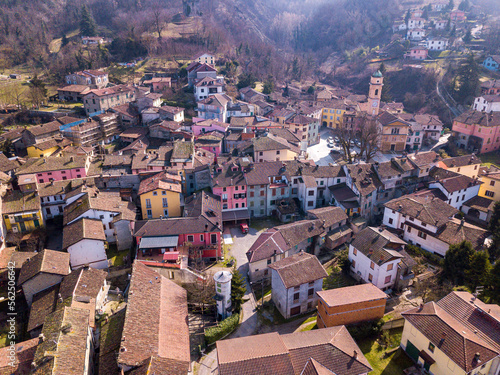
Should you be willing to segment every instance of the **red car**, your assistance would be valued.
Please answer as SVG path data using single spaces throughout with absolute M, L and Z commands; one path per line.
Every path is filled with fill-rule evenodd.
M 249 229 L 248 224 L 246 223 L 241 223 L 240 226 L 242 233 L 244 234 L 248 233 Z

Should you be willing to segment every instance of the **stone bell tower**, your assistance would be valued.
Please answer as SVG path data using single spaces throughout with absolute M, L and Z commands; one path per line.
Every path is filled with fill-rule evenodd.
M 368 114 L 375 117 L 379 114 L 380 105 L 380 101 L 382 93 L 383 81 L 383 74 L 378 70 L 370 77 L 370 85 L 368 99 L 369 108 L 368 109 Z

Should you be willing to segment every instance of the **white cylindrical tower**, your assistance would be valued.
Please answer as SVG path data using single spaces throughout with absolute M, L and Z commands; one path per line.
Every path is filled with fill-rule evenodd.
M 232 273 L 228 271 L 218 271 L 214 276 L 216 292 L 217 308 L 218 315 L 223 319 L 224 319 L 232 315 L 231 298 L 231 287 Z

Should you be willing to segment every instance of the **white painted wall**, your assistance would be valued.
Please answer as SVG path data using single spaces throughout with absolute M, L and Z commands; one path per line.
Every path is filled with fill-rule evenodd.
M 429 188 L 437 188 L 441 190 L 445 194 L 448 199 L 447 203 L 453 207 L 460 210 L 463 203 L 474 197 L 478 195 L 480 185 L 475 185 L 462 190 L 450 193 L 444 188 L 440 182 L 434 182 L 429 184 Z
M 90 268 L 103 269 L 107 269 L 108 267 L 107 255 L 104 246 L 104 242 L 99 240 L 84 239 L 66 249 L 70 255 L 70 262 L 72 269 L 76 269 L 88 264 Z

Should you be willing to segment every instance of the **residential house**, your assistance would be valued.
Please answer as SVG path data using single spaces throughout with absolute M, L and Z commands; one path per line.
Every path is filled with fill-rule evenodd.
M 433 21 L 434 23 L 434 28 L 437 30 L 445 30 L 448 24 L 448 20 L 442 19 L 437 19 Z
M 135 88 L 127 85 L 117 85 L 112 87 L 99 89 L 94 89 L 84 95 L 83 100 L 85 111 L 88 116 L 91 116 L 98 113 L 117 106 L 129 103 L 135 100 L 136 98 Z
M 182 208 L 184 204 L 184 199 L 182 193 L 182 177 L 176 174 L 172 174 L 166 171 L 147 177 L 141 181 L 138 193 L 141 203 L 142 216 L 143 220 L 152 219 L 174 217 L 178 217 L 182 215 Z
M 46 220 L 63 214 L 64 207 L 66 204 L 66 194 L 84 184 L 93 184 L 93 181 L 86 182 L 88 181 L 77 179 L 76 180 L 54 181 L 36 184 L 36 189 L 40 198 L 42 212 Z
M 481 174 L 480 179 L 481 183 L 478 195 L 489 199 L 495 201 L 500 201 L 500 171 L 495 168 L 490 168 L 492 169 L 485 172 L 485 173 Z
M 77 72 L 70 74 L 65 77 L 65 80 L 68 85 L 81 85 L 88 86 L 92 89 L 99 89 L 103 88 L 107 86 L 109 82 L 108 78 L 108 74 L 102 71 L 96 70 L 85 70 L 83 71 Z
M 438 167 L 435 167 L 430 170 L 429 175 L 432 180 L 429 184 L 429 188 L 432 189 L 437 188 L 443 193 L 446 198 L 445 199 L 449 204 L 457 209 L 460 209 L 462 204 L 466 201 L 478 195 L 481 182 L 477 179 L 468 177 L 468 176 L 449 171 Z
M 381 184 L 379 179 L 371 164 L 350 164 L 342 167 L 346 177 L 345 181 L 346 185 L 341 187 L 341 189 L 330 188 L 331 193 L 335 200 L 334 204 L 343 208 L 348 215 L 358 214 L 365 217 L 371 217 L 376 211 L 377 191 Z
M 82 218 L 101 220 L 106 236 L 107 243 L 116 243 L 118 250 L 130 249 L 132 245 L 132 224 L 136 218 L 136 206 L 131 202 L 123 201 L 118 193 L 105 192 L 94 190 L 94 192 L 88 192 L 84 195 L 68 204 L 64 209 L 64 214 L 63 221 L 64 225 L 68 225 Z
M 344 325 L 330 328 L 281 335 L 276 332 L 231 339 L 217 341 L 217 362 L 219 375 L 235 375 L 239 374 L 254 375 L 268 375 L 277 374 L 284 375 L 307 374 L 340 374 L 363 375 L 371 372 L 372 368 L 347 330 Z
M 462 207 L 462 211 L 465 215 L 466 219 L 475 222 L 484 227 L 487 227 L 491 220 L 492 215 L 494 209 L 495 201 L 485 197 L 481 196 L 476 196 L 467 201 L 463 203 Z
M 54 138 L 58 138 L 61 136 L 60 129 L 61 123 L 55 120 L 50 122 L 36 126 L 32 126 L 26 129 L 22 134 L 23 144 L 27 147 L 34 144 L 49 140 Z
M 321 245 L 327 249 L 333 250 L 338 247 L 343 245 L 348 242 L 352 237 L 353 233 L 347 222 L 348 217 L 340 207 L 335 207 L 330 206 L 308 210 L 308 218 L 321 220 L 323 226 L 327 227 L 325 230 L 326 234 L 325 239 L 320 241 Z
M 108 269 L 108 261 L 106 253 L 106 237 L 101 220 L 82 218 L 63 227 L 63 247 L 70 255 L 70 263 L 72 269 L 77 269 L 83 267 L 89 267 L 99 269 Z
M 202 64 L 207 64 L 215 66 L 215 56 L 209 53 L 204 53 L 197 56 L 193 59 L 193 61 L 198 62 Z
M 320 120 L 318 119 L 300 114 L 293 115 L 293 117 L 286 121 L 286 126 L 304 142 L 307 142 L 307 147 L 314 145 L 319 143 L 320 139 L 319 131 L 320 125 Z
M 22 287 L 24 295 L 29 306 L 31 306 L 34 295 L 55 285 L 60 283 L 64 277 L 70 273 L 70 254 L 63 252 L 45 249 L 34 256 L 28 259 L 23 263 L 17 285 Z
M 240 88 L 239 92 L 241 100 L 254 104 L 259 101 L 266 102 L 268 97 L 268 96 L 254 89 L 249 86 L 246 87 L 241 89 Z
M 159 114 L 161 119 L 164 120 L 174 121 L 179 123 L 184 122 L 184 108 L 165 105 L 162 105 L 159 110 Z
M 403 21 L 405 20 L 395 20 L 392 27 L 393 32 L 405 31 L 407 28 L 407 24 Z
M 435 142 L 439 141 L 443 128 L 443 124 L 438 116 L 434 115 L 424 114 L 417 114 L 413 116 L 413 121 L 422 125 L 424 133 L 424 141 L 429 138 L 429 141 Z
M 277 161 L 286 161 L 298 159 L 300 152 L 300 148 L 290 143 L 285 139 L 275 136 L 269 133 L 266 136 L 258 137 L 251 139 L 253 146 L 253 158 L 256 162 Z
M 465 21 L 466 18 L 465 13 L 465 12 L 461 10 L 455 9 L 450 12 L 450 18 L 451 22 L 455 22 L 453 23 Z
M 247 185 L 243 167 L 239 161 L 234 161 L 221 165 L 216 165 L 213 167 L 212 186 L 212 193 L 221 197 L 222 207 L 222 218 L 223 222 L 232 221 L 245 220 L 249 218 L 247 199 Z
M 409 53 L 405 54 L 405 58 L 420 60 L 424 60 L 427 59 L 429 51 L 427 47 L 421 46 L 414 46 L 416 47 L 411 47 Z
M 227 111 L 228 106 L 231 102 L 231 98 L 224 94 L 214 94 L 205 99 L 198 102 L 196 111 L 198 112 L 198 117 L 202 119 L 207 120 L 215 119 L 221 122 L 226 122 L 228 118 Z
M 166 89 L 171 88 L 172 84 L 172 80 L 171 77 L 153 77 L 152 79 L 142 81 L 143 85 L 149 87 L 152 93 L 162 93 L 166 91 Z
M 443 51 L 448 49 L 448 41 L 447 39 L 435 38 L 428 38 L 424 43 L 427 48 L 432 51 L 434 50 L 439 51 Z
M 190 350 L 188 320 L 187 295 L 185 290 L 170 280 L 142 264 L 136 260 L 133 265 L 124 324 L 120 347 L 117 358 L 118 365 L 122 372 L 133 370 L 137 373 L 180 374 L 187 373 L 190 365 Z
M 490 80 L 483 82 L 480 84 L 481 90 L 481 95 L 496 95 L 500 94 L 500 80 Z
M 85 147 L 97 148 L 96 147 L 103 142 L 103 134 L 102 129 L 97 117 L 95 115 L 93 118 L 89 118 L 85 120 L 76 122 L 73 124 L 68 124 L 61 132 L 65 137 L 71 140 L 74 144 Z M 118 135 L 119 131 L 117 128 L 117 121 L 111 132 L 111 139 L 115 138 L 114 135 Z
M 473 108 L 475 110 L 484 112 L 488 113 L 493 112 L 499 112 L 500 110 L 500 95 L 496 94 L 498 95 L 485 95 L 478 97 L 476 97 L 474 101 Z
M 105 42 L 104 38 L 100 37 L 93 37 L 87 36 L 83 36 L 81 37 L 82 41 L 82 44 L 85 45 L 96 45 L 105 43 Z
M 18 342 L 11 346 L 5 346 L 0 349 L 0 358 L 6 358 L 0 364 L 0 373 L 16 375 L 19 374 L 29 374 L 31 370 L 31 365 L 33 361 L 36 349 L 39 342 L 39 338 L 34 338 L 29 340 Z
M 457 146 L 476 153 L 482 153 L 495 151 L 500 149 L 500 112 L 483 113 L 482 111 L 468 110 L 454 119 L 452 127 L 455 137 Z
M 408 28 L 409 30 L 414 29 L 423 29 L 425 26 L 425 19 L 418 17 L 413 17 L 408 20 Z
M 302 220 L 268 229 L 262 233 L 246 253 L 249 263 L 249 275 L 252 282 L 263 279 L 269 279 L 269 265 L 288 257 L 303 251 L 310 254 L 319 255 L 321 247 L 327 246 L 327 236 L 336 232 L 337 228 L 341 228 L 346 223 L 346 216 L 337 207 L 330 207 L 318 210 L 313 210 L 309 219 Z M 348 237 L 344 239 L 347 241 Z
M 52 156 L 56 156 L 67 146 L 72 145 L 72 141 L 66 138 L 62 137 L 57 137 L 38 143 L 32 145 L 27 148 L 28 158 L 34 158 Z
M 217 94 L 225 94 L 224 89 L 224 82 L 223 78 L 217 78 L 205 77 L 205 78 L 198 80 L 194 83 L 194 91 L 195 99 L 197 102 L 207 98 L 212 95 Z
M 343 325 L 348 325 L 381 319 L 385 313 L 387 294 L 382 291 L 373 284 L 369 283 L 364 284 L 338 288 L 316 292 L 318 299 L 318 307 L 317 324 L 319 328 L 332 327 Z
M 171 267 L 186 268 L 189 257 L 194 260 L 205 259 L 219 259 L 222 255 L 221 245 L 222 231 L 222 219 L 220 202 L 219 198 L 205 192 L 191 195 L 186 200 L 186 205 L 184 216 L 179 218 L 167 218 L 136 222 L 134 235 L 137 245 L 137 259 L 147 265 L 157 267 Z
M 407 242 L 418 246 L 425 250 L 444 257 L 450 245 L 459 243 L 465 240 L 470 241 L 475 249 L 482 249 L 489 235 L 487 231 L 453 217 L 459 211 L 438 198 L 414 194 L 395 199 L 385 204 L 383 224 L 399 231 Z
M 350 244 L 348 258 L 351 263 L 351 274 L 357 279 L 374 285 L 378 288 L 384 291 L 390 289 L 394 286 L 398 272 L 398 266 L 404 256 L 401 251 L 407 243 L 394 234 L 383 228 L 367 227 L 356 234 L 355 238 Z
M 29 159 L 22 167 L 17 170 L 16 175 L 20 178 L 25 175 L 36 175 L 36 182 L 41 183 L 53 181 L 58 181 L 79 178 L 86 178 L 87 173 L 90 162 L 88 158 L 84 157 L 66 156 L 56 157 L 52 156 L 50 157 Z
M 283 125 L 290 119 L 295 115 L 295 111 L 291 109 L 283 108 L 279 108 L 277 107 L 270 113 L 266 116 L 269 118 L 273 121 L 282 125 Z
M 409 152 L 413 151 L 413 152 L 417 151 L 421 148 L 423 141 L 424 134 L 423 129 L 423 125 L 417 122 L 410 122 L 410 127 L 408 130 L 408 134 L 407 136 L 405 149 Z
M 187 67 L 188 85 L 189 87 L 193 87 L 193 86 L 197 80 L 201 80 L 208 77 L 208 78 L 217 79 L 217 71 L 214 66 L 210 65 L 211 64 L 197 62 L 193 62 Z
M 29 320 L 27 326 L 27 330 L 32 337 L 38 337 L 41 332 L 47 316 L 57 310 L 64 308 L 65 306 L 74 308 L 85 309 L 89 311 L 89 319 L 88 324 L 92 329 L 96 328 L 97 315 L 102 315 L 104 306 L 110 286 L 106 281 L 107 272 L 87 267 L 83 267 L 73 271 L 69 274 L 64 276 L 60 284 L 56 284 L 49 288 L 34 295 L 32 304 L 30 309 Z
M 327 277 L 328 275 L 316 256 L 302 252 L 286 258 L 269 265 L 269 267 L 272 271 L 272 299 L 275 305 L 285 319 L 308 312 L 316 308 L 317 302 L 317 292 L 322 290 L 323 284 L 323 278 Z
M 26 192 L 26 193 L 16 190 L 8 192 L 2 199 L 2 213 L 6 231 L 14 233 L 22 233 L 29 232 L 44 226 L 44 219 L 42 214 L 40 197 L 34 192 Z
M 58 98 L 60 101 L 77 102 L 83 102 L 83 96 L 88 93 L 90 89 L 89 85 L 75 85 L 71 84 L 73 85 L 68 85 L 57 89 L 58 93 Z
M 458 292 L 454 291 L 437 302 L 429 302 L 402 313 L 405 322 L 401 342 L 401 348 L 406 351 L 409 357 L 430 373 L 440 375 L 447 374 L 497 374 L 500 370 L 500 350 L 499 305 L 486 304 L 468 292 Z
M 406 146 L 406 142 L 410 126 L 409 123 L 394 115 L 387 112 L 381 112 L 377 117 L 377 123 L 380 133 L 379 148 L 381 152 L 386 153 L 393 151 L 400 152 L 404 151 Z
M 120 122 L 123 128 L 127 128 L 140 125 L 140 114 L 136 106 L 132 103 L 125 103 L 127 104 L 118 105 L 111 108 L 110 107 L 110 111 L 117 114 Z
M 141 113 L 144 109 L 151 108 L 158 108 L 161 106 L 162 102 L 162 94 L 158 93 L 148 93 L 148 94 L 138 97 L 136 101 L 138 109 Z
M 211 132 L 216 131 L 225 134 L 227 131 L 230 124 L 222 122 L 219 120 L 215 119 L 213 120 L 209 120 L 194 122 L 191 127 L 192 127 L 192 131 L 195 136 L 202 134 Z
M 55 374 L 62 373 L 70 375 L 77 374 L 91 375 L 93 371 L 94 362 L 94 351 L 95 345 L 93 332 L 88 323 L 90 312 L 86 309 L 71 307 L 65 307 L 54 312 L 46 317 L 40 340 L 31 367 L 31 374 Z
M 448 171 L 464 175 L 473 179 L 477 179 L 479 175 L 481 164 L 481 160 L 474 154 L 469 155 L 464 155 L 455 157 L 445 158 L 441 160 L 437 163 L 437 167 L 444 169 Z
M 437 165 L 437 164 L 441 159 L 437 153 L 433 151 L 428 151 L 426 152 L 418 152 L 411 154 L 407 155 L 408 159 L 417 169 L 416 176 L 422 181 L 427 180 L 431 168 Z
M 426 34 L 426 31 L 423 29 L 419 28 L 415 28 L 413 29 L 409 29 L 407 33 L 407 37 L 409 40 L 416 41 L 420 41 L 425 38 Z
M 110 143 L 118 139 L 118 137 L 121 132 L 119 115 L 115 113 L 111 112 L 106 112 L 93 117 L 93 120 L 97 121 L 99 124 L 101 132 L 102 141 L 106 144 Z
M 255 107 L 254 104 L 250 104 L 245 102 L 240 101 L 236 101 L 230 105 L 227 110 L 228 112 L 228 118 L 230 119 L 234 117 L 248 117 L 256 115 Z
M 201 150 L 205 150 L 213 153 L 217 156 L 221 154 L 223 150 L 223 146 L 224 134 L 215 131 L 208 133 L 204 134 L 197 137 L 194 143 L 195 147 Z

